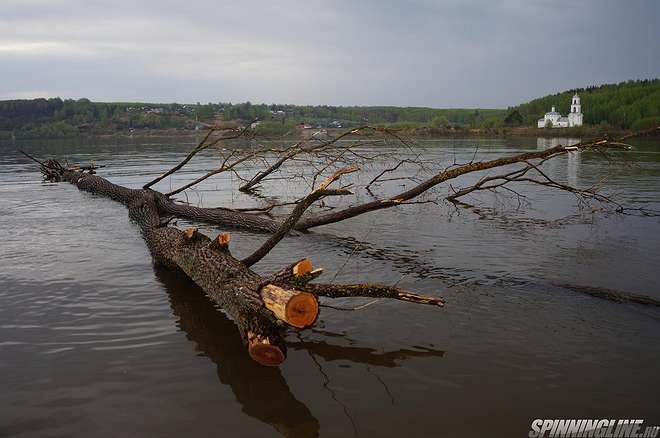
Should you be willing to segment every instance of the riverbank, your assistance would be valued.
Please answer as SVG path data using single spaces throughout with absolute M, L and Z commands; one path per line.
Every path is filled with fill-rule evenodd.
M 624 136 L 628 131 L 612 128 L 608 129 L 598 126 L 586 126 L 571 128 L 547 128 L 525 127 L 490 128 L 463 128 L 459 127 L 437 128 L 424 127 L 420 128 L 389 128 L 385 126 L 378 126 L 385 129 L 389 129 L 398 135 L 413 138 L 481 137 L 556 137 L 593 138 L 607 136 Z M 0 141 L 23 140 L 35 140 L 81 138 L 188 138 L 199 136 L 204 131 L 191 129 L 175 129 L 148 129 L 107 133 L 82 133 L 73 136 L 55 137 L 12 136 L 8 133 L 0 136 Z M 285 134 L 272 135 L 256 132 L 253 136 L 261 139 L 278 140 L 296 140 L 314 138 L 321 140 L 335 137 L 346 132 L 348 128 L 314 128 L 310 129 L 297 129 Z
M 473 136 L 480 137 L 507 137 L 511 136 L 532 137 L 601 137 L 609 135 L 616 136 L 624 135 L 627 131 L 619 129 L 609 128 L 605 128 L 598 126 L 582 126 L 571 128 L 547 128 L 525 127 L 480 128 L 424 128 L 402 129 L 396 131 L 408 136 L 415 137 L 428 137 L 435 138 L 460 136 L 465 137 Z

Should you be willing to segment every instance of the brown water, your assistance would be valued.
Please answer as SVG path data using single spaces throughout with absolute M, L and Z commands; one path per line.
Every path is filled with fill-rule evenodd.
M 42 437 L 313 436 L 422 436 L 439 437 L 526 436 L 533 418 L 642 418 L 659 425 L 660 308 L 603 301 L 560 287 L 564 283 L 605 287 L 660 298 L 660 218 L 576 213 L 573 196 L 534 188 L 523 189 L 534 202 L 519 209 L 516 201 L 484 195 L 487 207 L 478 211 L 426 204 L 387 210 L 321 228 L 310 234 L 286 239 L 255 269 L 267 273 L 303 256 L 326 269 L 325 280 L 341 282 L 377 281 L 447 298 L 445 309 L 382 300 L 359 311 L 341 311 L 324 307 L 316 328 L 289 337 L 289 358 L 278 370 L 257 366 L 246 354 L 234 325 L 187 279 L 152 266 L 148 251 L 122 205 L 79 191 L 69 184 L 42 184 L 36 167 L 15 151 L 19 146 L 37 155 L 63 157 L 79 162 L 93 159 L 108 166 L 98 173 L 116 183 L 136 187 L 179 160 L 193 144 L 193 140 L 45 141 L 0 146 L 0 436 Z M 644 140 L 624 156 L 636 165 L 610 167 L 602 157 L 587 153 L 572 154 L 548 165 L 547 170 L 555 178 L 585 187 L 607 177 L 605 187 L 633 205 L 660 209 L 660 141 Z M 549 144 L 533 139 L 428 140 L 401 154 L 420 154 L 440 166 L 471 159 L 478 145 L 477 159 L 545 148 Z M 224 174 L 187 195 L 193 204 L 245 207 L 265 202 L 236 193 L 237 179 Z M 163 190 L 216 165 L 218 159 L 210 152 L 195 159 L 189 168 L 161 186 Z M 267 184 L 268 192 L 286 201 L 298 197 L 306 189 L 279 178 Z M 232 230 L 233 252 L 245 255 L 266 237 Z M 323 303 L 348 307 L 370 302 L 355 298 Z M 221 230 L 207 225 L 201 230 L 214 236 Z M 401 190 L 395 180 L 381 190 Z

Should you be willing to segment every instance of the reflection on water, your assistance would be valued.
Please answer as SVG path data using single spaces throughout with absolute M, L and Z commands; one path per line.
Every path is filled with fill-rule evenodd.
M 217 366 L 217 376 L 221 383 L 229 385 L 245 413 L 275 427 L 283 435 L 289 437 L 313 437 L 319 434 L 319 422 L 305 405 L 295 398 L 281 373 L 280 368 L 264 367 L 251 360 L 246 351 L 235 325 L 209 301 L 200 288 L 193 284 L 182 274 L 169 271 L 163 268 L 155 267 L 155 275 L 168 292 L 173 313 L 178 317 L 178 327 L 187 334 L 188 339 L 196 344 L 196 349 L 212 360 Z
M 572 151 L 567 154 L 567 180 L 568 184 L 574 187 L 580 187 L 579 172 L 581 152 L 577 151 Z
M 575 187 L 580 187 L 580 181 L 578 177 L 579 173 L 581 151 L 572 151 L 567 153 L 565 162 L 567 171 L 566 172 L 566 180 L 569 185 Z M 568 146 L 580 143 L 582 140 L 579 138 L 545 138 L 539 137 L 537 140 L 537 150 L 544 150 L 559 146 L 559 145 Z M 546 164 L 546 168 L 552 169 L 556 171 L 556 167 L 560 161 L 552 161 Z
M 327 362 L 334 361 L 347 361 L 355 363 L 384 367 L 393 367 L 400 366 L 402 361 L 410 358 L 437 357 L 443 357 L 444 351 L 434 349 L 426 347 L 419 347 L 419 350 L 405 349 L 401 349 L 396 351 L 380 352 L 372 348 L 364 347 L 359 347 L 343 346 L 331 344 L 325 341 L 301 341 L 289 344 L 290 349 L 306 351 L 322 358 Z
M 660 387 L 659 362 L 660 316 L 659 309 L 596 299 L 559 285 L 590 286 L 659 297 L 657 267 L 660 260 L 660 218 L 608 215 L 576 210 L 574 196 L 536 187 L 519 188 L 533 203 L 519 207 L 516 200 L 481 192 L 468 200 L 476 209 L 426 203 L 381 211 L 283 240 L 255 269 L 268 273 L 304 256 L 325 269 L 324 282 L 381 282 L 448 299 L 444 310 L 383 300 L 353 312 L 323 308 L 315 328 L 289 338 L 288 360 L 278 370 L 258 366 L 249 359 L 233 324 L 201 294 L 198 288 L 176 274 L 154 268 L 138 231 L 121 205 L 62 184 L 41 184 L 38 169 L 15 151 L 19 146 L 34 154 L 107 165 L 98 173 L 120 184 L 136 188 L 183 157 L 196 139 L 130 139 L 40 141 L 0 145 L 0 375 L 0 436 L 116 436 L 118 431 L 130 436 L 394 436 L 525 436 L 530 418 L 623 416 L 622 412 L 658 425 L 656 393 L 637 389 Z M 596 153 L 572 153 L 549 162 L 543 169 L 554 179 L 585 188 L 600 182 L 631 204 L 660 210 L 660 147 L 656 139 L 642 139 L 624 156 L 637 165 L 612 166 Z M 453 163 L 553 147 L 552 140 L 486 139 L 425 139 L 416 149 L 396 152 L 422 156 L 438 169 Z M 239 181 L 231 174 L 221 174 L 186 194 L 191 203 L 209 206 L 260 207 L 272 200 L 293 201 L 309 189 L 286 178 L 267 182 L 261 199 L 236 192 Z M 218 165 L 217 152 L 208 149 L 159 188 L 176 187 Z M 232 251 L 240 257 L 252 251 L 266 236 L 237 231 L 232 232 Z M 376 195 L 402 191 L 401 181 L 392 181 L 373 188 Z M 332 301 L 336 307 L 351 308 L 370 300 L 350 299 Z M 365 182 L 391 164 L 383 163 L 364 170 Z M 483 175 L 472 175 L 455 182 L 456 187 L 471 184 Z M 205 234 L 218 235 L 219 227 L 199 225 Z M 290 175 L 305 171 L 305 163 L 293 163 Z M 449 188 L 441 186 L 435 194 L 441 197 Z M 555 144 L 577 141 L 563 138 Z
M 217 365 L 217 375 L 220 382 L 230 386 L 244 413 L 275 427 L 284 437 L 313 437 L 319 434 L 319 422 L 305 405 L 294 396 L 279 368 L 263 367 L 250 359 L 234 324 L 204 295 L 203 291 L 180 273 L 155 266 L 154 271 L 157 279 L 167 291 L 173 313 L 178 318 L 177 325 L 196 346 L 196 350 L 208 357 Z M 445 352 L 426 347 L 385 352 L 379 352 L 373 348 L 337 345 L 324 341 L 311 341 L 299 340 L 288 343 L 290 349 L 303 351 L 310 355 L 322 358 L 325 362 L 342 361 L 378 367 L 396 367 L 409 358 L 442 357 Z
M 537 150 L 544 150 L 553 148 L 559 146 L 559 145 L 568 146 L 580 143 L 582 139 L 578 138 L 571 138 L 555 137 L 551 138 L 539 137 L 536 140 L 537 146 Z

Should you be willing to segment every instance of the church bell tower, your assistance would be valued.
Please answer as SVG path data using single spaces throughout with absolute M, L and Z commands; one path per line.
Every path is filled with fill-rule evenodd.
M 581 105 L 580 98 L 576 92 L 572 99 L 570 112 L 568 116 L 568 126 L 571 127 L 578 126 L 582 126 L 583 122 L 583 115 L 581 109 Z
M 571 113 L 581 113 L 581 109 L 580 98 L 577 93 L 573 96 L 572 100 L 571 109 Z

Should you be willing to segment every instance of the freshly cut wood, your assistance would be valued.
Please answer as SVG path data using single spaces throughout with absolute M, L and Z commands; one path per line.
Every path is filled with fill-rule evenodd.
M 317 297 L 311 293 L 287 289 L 271 284 L 267 284 L 261 289 L 260 294 L 265 306 L 279 319 L 296 328 L 305 328 L 310 326 L 315 322 L 318 315 L 319 307 Z
M 198 231 L 198 228 L 196 227 L 191 227 L 189 228 L 188 228 L 183 231 L 187 239 L 191 239 L 195 236 Z
M 279 346 L 271 344 L 270 339 L 268 338 L 252 332 L 248 332 L 248 351 L 251 358 L 260 364 L 266 366 L 278 366 L 285 360 L 286 356 Z
M 223 252 L 228 252 L 229 250 L 230 235 L 227 233 L 222 233 L 215 238 L 211 243 L 210 246 L 213 248 Z
M 293 266 L 292 271 L 294 276 L 300 276 L 308 273 L 312 271 L 313 267 L 312 262 L 308 259 L 304 259 L 299 262 Z
M 218 237 L 217 239 L 219 244 L 224 245 L 228 245 L 230 241 L 230 235 L 227 233 L 221 233 Z
M 306 259 L 302 259 L 270 275 L 264 284 L 273 284 L 296 289 L 304 290 L 304 287 L 307 283 L 320 276 L 323 272 L 323 268 L 317 268 L 305 273 L 300 273 L 305 270 L 304 266 L 307 264 Z M 302 266 L 304 268 L 295 268 L 298 266 Z M 298 272 L 297 276 L 294 272 Z M 311 262 L 308 263 L 311 267 Z

